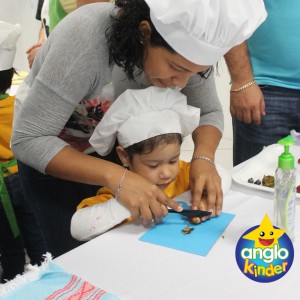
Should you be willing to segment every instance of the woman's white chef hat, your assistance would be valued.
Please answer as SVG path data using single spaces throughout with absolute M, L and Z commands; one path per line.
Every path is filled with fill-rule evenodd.
M 0 21 L 0 71 L 8 70 L 12 68 L 13 66 L 13 62 L 15 57 L 16 49 L 16 44 L 18 39 L 21 34 L 21 27 L 19 24 L 15 25 L 6 22 Z
M 263 0 L 145 0 L 150 8 L 150 17 L 156 29 L 168 44 L 179 54 L 188 60 L 199 65 L 213 65 L 225 54 L 233 47 L 247 40 L 259 26 L 267 18 L 267 13 L 265 9 Z
M 192 133 L 198 127 L 200 119 L 200 109 L 187 105 L 187 100 L 185 95 L 171 88 L 161 88 L 152 86 L 146 89 L 136 90 L 128 89 L 115 100 L 95 129 L 90 139 L 90 143 L 98 154 L 103 156 L 109 154 L 118 138 L 119 145 L 126 148 L 134 144 L 159 135 L 170 133 L 179 133 L 184 137 Z

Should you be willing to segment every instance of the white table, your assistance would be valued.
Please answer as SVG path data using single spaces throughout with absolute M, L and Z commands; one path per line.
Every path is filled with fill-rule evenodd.
M 54 262 L 67 271 L 82 277 L 91 283 L 114 294 L 123 300 L 158 300 L 197 299 L 208 298 L 213 300 L 222 299 L 264 300 L 268 299 L 277 300 L 285 299 L 292 300 L 300 299 L 300 206 L 297 206 L 296 213 L 297 220 L 296 227 L 296 238 L 294 244 L 295 255 L 293 265 L 287 274 L 277 281 L 270 283 L 258 283 L 249 279 L 239 270 L 235 258 L 235 250 L 237 242 L 241 236 L 247 229 L 260 224 L 265 214 L 269 215 L 272 221 L 273 213 L 272 193 L 251 190 L 233 183 L 231 189 L 224 199 L 223 211 L 237 214 L 206 257 L 199 256 L 142 242 L 137 239 L 146 231 L 141 227 L 130 223 L 111 231 L 55 259 Z

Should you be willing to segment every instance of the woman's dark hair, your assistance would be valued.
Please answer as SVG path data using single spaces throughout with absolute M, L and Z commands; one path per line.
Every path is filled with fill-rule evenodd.
M 156 136 L 140 142 L 132 145 L 126 148 L 125 150 L 130 160 L 132 160 L 134 154 L 146 154 L 150 153 L 162 143 L 167 144 L 165 145 L 172 144 L 176 142 L 178 142 L 180 146 L 182 143 L 182 138 L 181 134 L 177 133 L 171 133 L 167 134 L 164 134 Z
M 12 79 L 14 75 L 16 72 L 14 68 L 12 68 L 7 70 L 1 71 L 0 72 L 0 92 L 1 94 L 5 94 L 6 91 L 11 87 L 12 83 Z
M 176 53 L 162 37 L 154 27 L 150 18 L 150 9 L 144 0 L 116 0 L 115 5 L 121 9 L 117 15 L 113 17 L 112 25 L 106 32 L 107 41 L 109 50 L 110 59 L 110 63 L 114 62 L 119 66 L 123 68 L 129 79 L 134 80 L 134 72 L 136 68 L 143 72 L 143 52 L 145 43 L 149 42 L 152 46 L 163 47 L 173 53 Z M 142 21 L 148 21 L 151 27 L 151 34 L 148 41 L 146 39 L 148 32 L 142 33 L 139 30 L 139 26 Z
M 109 57 L 110 63 L 115 62 L 118 66 L 123 68 L 128 78 L 134 81 L 134 76 L 143 72 L 143 65 L 144 45 L 148 42 L 155 47 L 163 47 L 172 53 L 176 53 L 174 49 L 168 44 L 158 32 L 151 21 L 149 5 L 143 0 L 116 0 L 115 4 L 120 10 L 117 16 L 112 16 L 113 24 L 106 32 L 107 43 L 109 50 Z M 151 27 L 151 34 L 148 32 L 140 32 L 139 28 L 141 21 L 148 21 Z M 212 67 L 205 71 L 197 74 L 202 78 L 208 78 L 212 70 Z

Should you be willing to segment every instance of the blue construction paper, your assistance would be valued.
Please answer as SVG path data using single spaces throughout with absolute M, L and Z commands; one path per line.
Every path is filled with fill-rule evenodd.
M 198 225 L 194 225 L 189 222 L 188 218 L 175 213 L 170 213 L 164 218 L 163 222 L 152 227 L 142 236 L 141 236 L 139 240 L 150 243 L 198 255 L 206 256 L 212 247 L 235 216 L 236 215 L 222 212 L 220 216 L 208 220 Z M 182 231 L 187 225 L 194 230 L 189 234 L 183 234 Z M 188 204 L 179 202 L 186 208 Z

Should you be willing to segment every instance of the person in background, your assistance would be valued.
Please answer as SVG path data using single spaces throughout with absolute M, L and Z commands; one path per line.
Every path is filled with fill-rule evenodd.
M 109 2 L 113 3 L 116 1 L 112 0 L 76 0 L 77 8 L 87 4 L 99 2 Z
M 170 0 L 158 1 L 146 0 L 119 0 L 114 3 L 96 3 L 83 6 L 67 16 L 52 32 L 36 58 L 31 71 L 18 90 L 15 112 L 17 116 L 13 131 L 12 148 L 19 161 L 19 168 L 26 195 L 34 204 L 51 253 L 56 257 L 80 244 L 70 234 L 70 222 L 76 206 L 84 199 L 95 195 L 100 185 L 115 191 L 122 177 L 124 169 L 111 158 L 99 157 L 89 142 L 92 133 L 113 100 L 106 97 L 106 87 L 112 81 L 114 65 L 124 69 L 127 77 L 138 83 L 140 89 L 147 87 L 140 80 L 145 77 L 148 86 L 167 87 L 175 86 L 187 96 L 188 104 L 201 108 L 200 126 L 193 132 L 194 148 L 194 160 L 190 172 L 190 182 L 193 209 L 209 210 L 216 215 L 221 214 L 223 198 L 219 175 L 214 165 L 215 152 L 222 136 L 223 124 L 222 107 L 217 96 L 211 70 L 213 65 L 234 46 L 246 40 L 266 17 L 263 1 L 246 0 L 235 2 L 228 0 L 209 1 L 197 0 L 178 1 Z M 123 180 L 119 201 L 128 208 L 135 218 L 141 218 L 145 224 L 161 221 L 164 215 L 163 205 L 179 210 L 178 204 L 169 198 L 155 185 L 136 173 L 128 172 Z M 207 201 L 202 201 L 202 192 L 207 191 Z
M 298 30 L 300 23 L 300 3 L 296 0 L 292 0 L 287 3 L 283 0 L 274 1 L 264 0 L 268 15 L 267 19 L 258 29 L 247 42 L 230 53 L 231 57 L 229 65 L 232 81 L 230 105 L 230 109 L 233 119 L 233 163 L 237 165 L 259 153 L 264 147 L 275 143 L 282 138 L 290 134 L 292 129 L 300 132 L 300 119 L 299 115 L 300 109 L 300 40 Z
M 50 31 L 52 31 L 57 24 L 67 15 L 72 12 L 79 7 L 80 7 L 87 4 L 99 2 L 111 2 L 113 1 L 105 0 L 49 0 L 50 2 L 49 16 L 50 18 Z
M 124 174 L 130 171 L 141 175 L 166 193 L 168 197 L 173 198 L 189 190 L 190 186 L 189 174 L 190 170 L 190 164 L 180 160 L 180 148 L 183 138 L 191 134 L 199 125 L 200 109 L 187 105 L 186 97 L 181 93 L 173 89 L 167 88 L 150 87 L 140 90 L 127 90 L 117 98 L 95 129 L 90 141 L 96 151 L 103 156 L 110 152 L 116 140 L 118 141 L 117 152 L 124 167 Z M 104 187 L 98 191 L 96 196 L 85 199 L 78 205 L 77 211 L 73 216 L 71 222 L 71 233 L 74 238 L 83 241 L 89 240 L 124 222 L 132 220 L 133 216 L 127 208 L 118 201 L 118 191 L 112 191 Z M 165 216 L 168 210 L 163 207 Z M 120 191 L 122 187 L 122 181 L 119 187 Z M 139 214 L 138 210 L 132 213 Z
M 26 51 L 29 68 L 31 68 L 36 55 L 40 48 L 47 38 L 49 34 L 49 17 L 48 12 L 49 4 L 49 0 L 39 0 L 36 15 L 36 19 L 41 21 L 41 27 L 39 31 L 38 39 L 37 43 L 33 45 Z
M 10 96 L 7 92 L 12 84 L 12 79 L 15 72 L 13 65 L 16 49 L 16 43 L 21 33 L 20 26 L 0 21 L 0 261 L 3 271 L 1 278 L 1 283 L 14 278 L 15 276 L 24 272 L 25 260 L 25 248 L 30 260 L 31 265 L 40 264 L 43 260 L 43 256 L 46 252 L 46 248 L 41 231 L 30 205 L 24 197 L 19 178 L 17 163 L 11 150 L 10 145 L 10 141 L 12 129 L 14 106 L 15 96 Z
M 97 2 L 107 2 L 110 0 L 39 0 L 36 15 L 36 19 L 41 21 L 41 26 L 38 38 L 38 42 L 30 47 L 26 52 L 29 65 L 31 69 L 35 57 L 38 51 L 49 35 L 49 34 L 54 28 L 65 16 L 73 11 L 77 8 L 86 4 Z

